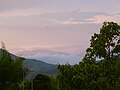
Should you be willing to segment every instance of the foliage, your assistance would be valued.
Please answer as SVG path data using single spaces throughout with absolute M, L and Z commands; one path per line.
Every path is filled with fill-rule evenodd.
M 73 86 L 72 78 L 74 74 L 73 72 L 75 71 L 73 70 L 74 68 L 68 64 L 64 65 L 60 66 L 60 64 L 58 67 L 59 73 L 57 77 L 58 82 L 60 90 L 64 90 L 62 89 L 67 90 L 71 90 L 69 89 L 73 90 L 71 89 L 75 86 Z
M 74 65 L 65 64 L 67 65 L 59 65 L 58 68 L 59 72 L 57 78 L 59 86 L 59 90 L 120 90 L 120 27 L 117 23 L 109 22 L 105 22 L 100 30 L 100 34 L 93 34 L 95 35 L 91 37 L 90 49 L 89 47 L 86 51 L 86 54 L 82 61 L 78 64 Z M 98 58 L 102 60 L 97 61 Z
M 31 90 L 31 84 L 30 80 L 25 80 L 24 83 L 24 90 Z
M 33 89 L 36 90 L 50 90 L 50 80 L 49 76 L 41 74 L 40 74 L 36 75 L 36 76 L 33 80 Z
M 50 90 L 58 90 L 58 83 L 57 79 L 53 76 L 52 75 L 48 77 L 50 77 Z
M 25 82 L 25 86 L 24 90 L 33 90 L 31 89 L 38 90 L 58 90 L 58 83 L 54 76 L 50 75 L 52 76 L 50 76 L 43 74 L 37 74 L 34 78 L 30 80 L 26 80 Z
M 115 58 L 110 61 L 105 60 L 101 60 L 101 61 L 96 63 L 90 62 L 80 62 L 80 64 L 77 64 L 73 66 L 67 65 L 63 65 L 58 68 L 59 69 L 59 73 L 57 78 L 59 82 L 59 86 L 60 90 L 120 90 L 120 59 L 116 58 Z
M 104 23 L 101 29 L 100 28 L 100 33 L 98 34 L 95 33 L 93 37 L 92 35 L 90 42 L 91 41 L 90 45 L 90 49 L 89 47 L 86 51 L 87 52 L 85 56 L 85 58 L 86 58 L 90 59 L 95 60 L 97 56 L 99 58 L 109 59 L 115 56 L 116 54 L 117 56 L 120 55 L 120 49 L 119 50 L 118 52 L 118 48 L 120 48 L 120 32 L 120 27 L 117 23 L 111 22 L 104 22 Z
M 0 66 L 0 89 L 3 90 L 19 90 L 22 82 L 25 77 L 27 73 L 25 69 L 23 68 L 22 63 L 23 65 L 23 60 L 20 59 L 22 58 L 18 58 L 15 60 L 13 60 L 8 52 L 4 50 L 1 50 Z M 24 78 L 23 76 L 24 73 Z

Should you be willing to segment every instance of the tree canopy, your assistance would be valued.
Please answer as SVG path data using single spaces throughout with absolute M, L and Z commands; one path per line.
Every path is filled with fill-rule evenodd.
M 58 68 L 59 72 L 57 78 L 59 85 L 59 89 L 62 90 L 120 90 L 120 27 L 117 23 L 111 22 L 104 22 L 99 34 L 97 34 L 95 33 L 91 38 L 90 42 L 90 46 L 86 51 L 85 57 L 83 59 L 79 64 L 73 65 L 65 64 L 67 65 L 58 65 Z M 98 62 L 98 58 L 100 59 Z
M 120 27 L 117 23 L 111 22 L 104 22 L 102 28 L 100 29 L 100 33 L 98 34 L 95 33 L 91 38 L 90 48 L 89 48 L 85 51 L 87 52 L 85 56 L 86 60 L 87 58 L 90 59 L 95 60 L 96 58 L 100 58 L 109 59 L 113 57 L 120 57 Z
M 50 90 L 50 80 L 49 76 L 41 74 L 40 74 L 36 75 L 36 76 L 33 80 L 33 82 L 34 90 Z

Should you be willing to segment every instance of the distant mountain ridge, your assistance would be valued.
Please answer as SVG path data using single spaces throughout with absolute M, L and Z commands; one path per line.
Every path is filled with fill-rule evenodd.
M 65 54 L 63 55 L 69 55 L 69 53 L 62 52 L 58 51 L 47 50 L 43 49 L 45 50 L 41 49 L 36 49 L 38 50 L 33 50 L 27 51 L 29 50 L 25 51 L 20 51 L 15 54 L 18 55 L 33 55 L 38 53 L 38 52 L 42 53 L 46 53 L 52 55 L 56 54 L 61 55 Z
M 24 58 L 23 65 L 24 67 L 29 69 L 30 73 L 29 72 L 29 76 L 34 75 L 39 73 L 43 74 L 52 75 L 56 75 L 57 73 L 57 65 L 49 64 L 39 60 L 40 61 L 33 59 L 27 59 L 23 57 L 21 58 Z M 15 55 L 8 52 L 11 56 L 11 58 L 15 60 L 15 59 L 19 57 Z M 1 48 L 0 50 L 0 54 L 2 52 Z
M 54 64 L 67 64 L 65 63 L 74 64 L 79 63 L 79 62 L 83 56 L 83 54 L 82 53 L 78 55 L 79 54 L 70 53 L 62 51 L 58 51 L 46 49 L 35 49 L 37 50 L 33 50 L 21 51 L 17 52 L 16 55 L 26 57 L 24 58 L 33 59 L 40 60 L 47 63 Z

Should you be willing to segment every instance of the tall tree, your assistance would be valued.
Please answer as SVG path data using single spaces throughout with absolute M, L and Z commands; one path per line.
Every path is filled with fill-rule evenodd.
M 100 28 L 100 33 L 98 34 L 95 33 L 91 38 L 90 49 L 89 47 L 86 51 L 86 54 L 82 61 L 78 64 L 74 65 L 59 65 L 58 67 L 59 73 L 57 77 L 59 85 L 59 89 L 62 90 L 120 90 L 120 27 L 117 23 L 111 22 L 104 22 L 104 23 L 101 29 Z M 99 57 L 100 61 L 96 61 Z
M 89 48 L 85 51 L 87 52 L 85 56 L 85 58 L 90 58 L 88 59 L 92 58 L 90 59 L 95 60 L 96 58 L 100 58 L 109 59 L 115 56 L 115 55 L 119 55 L 120 53 L 120 49 L 118 52 L 118 49 L 115 49 L 120 47 L 120 27 L 117 23 L 111 22 L 104 22 L 102 28 L 100 29 L 100 33 L 98 34 L 95 33 L 91 38 L 90 48 Z

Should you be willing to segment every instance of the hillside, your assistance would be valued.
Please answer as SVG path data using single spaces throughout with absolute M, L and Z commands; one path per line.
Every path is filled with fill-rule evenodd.
M 49 64 L 39 60 L 40 61 L 33 59 L 28 59 L 24 58 L 23 65 L 24 67 L 29 69 L 30 73 L 29 74 L 30 76 L 33 75 L 40 73 L 43 74 L 52 75 L 56 75 L 57 73 L 57 66 L 52 64 Z M 11 57 L 11 58 L 15 60 L 17 58 L 19 58 L 15 55 L 10 53 Z M 2 52 L 1 48 L 0 50 L 0 54 Z M 8 51 L 8 53 L 9 53 L 9 52 Z M 23 57 L 22 56 L 22 58 L 23 58 Z
M 23 63 L 24 67 L 28 68 L 31 72 L 35 73 L 39 73 L 51 75 L 52 73 L 52 75 L 56 75 L 57 73 L 57 66 L 55 65 L 50 64 L 43 62 L 39 60 L 40 61 L 33 59 L 25 59 Z

